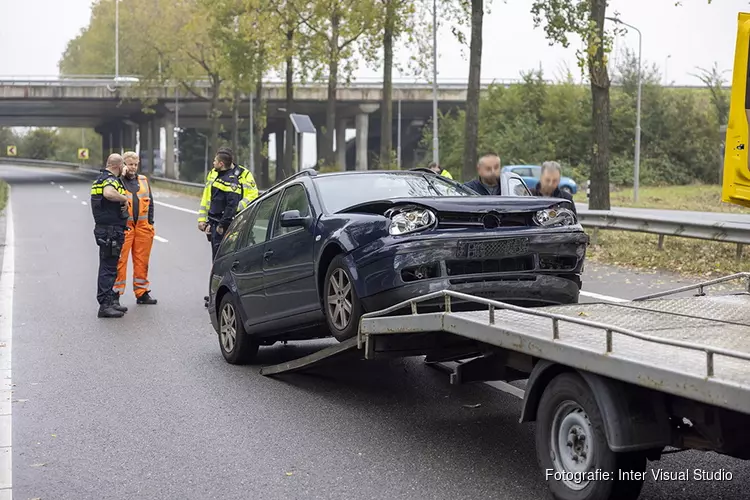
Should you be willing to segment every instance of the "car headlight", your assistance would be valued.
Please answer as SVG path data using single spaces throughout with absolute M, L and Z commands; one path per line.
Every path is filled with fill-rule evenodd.
M 409 233 L 432 227 L 436 221 L 436 217 L 432 210 L 415 207 L 408 207 L 406 208 L 392 209 L 387 212 L 386 216 L 390 217 L 389 233 L 392 235 L 400 235 Z
M 564 208 L 554 208 L 538 211 L 534 216 L 534 221 L 537 225 L 545 227 L 551 227 L 575 225 L 577 223 L 577 219 L 575 215 L 571 210 Z

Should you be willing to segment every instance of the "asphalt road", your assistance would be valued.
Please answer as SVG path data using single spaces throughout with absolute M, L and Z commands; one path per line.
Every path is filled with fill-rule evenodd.
M 417 360 L 350 363 L 276 379 L 260 377 L 257 366 L 234 367 L 224 362 L 203 305 L 210 264 L 210 246 L 195 228 L 195 199 L 159 192 L 155 215 L 158 240 L 154 245 L 149 273 L 157 306 L 136 306 L 130 290 L 122 302 L 131 308 L 123 320 L 97 320 L 96 287 L 97 254 L 88 199 L 90 180 L 66 173 L 0 166 L 0 176 L 11 183 L 14 233 L 13 354 L 13 494 L 16 499 L 297 499 L 474 499 L 535 500 L 546 498 L 547 490 L 535 458 L 533 425 L 518 423 L 520 400 L 482 384 L 453 387 L 443 373 L 425 367 Z M 689 469 L 728 470 L 734 475 L 730 482 L 648 482 L 641 498 L 648 500 L 746 499 L 750 468 L 743 462 L 711 453 L 691 452 L 673 455 L 650 465 L 670 471 Z M 585 292 L 628 298 L 675 285 L 669 276 L 587 265 Z M 320 347 L 321 341 L 262 348 L 259 365 L 289 360 Z

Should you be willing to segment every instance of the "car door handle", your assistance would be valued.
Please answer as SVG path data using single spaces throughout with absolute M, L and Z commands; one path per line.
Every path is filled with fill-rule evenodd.
M 231 270 L 236 270 L 240 263 L 238 260 L 232 263 Z
M 273 250 L 269 250 L 264 253 L 264 259 L 268 260 L 269 259 L 273 256 L 274 253 Z

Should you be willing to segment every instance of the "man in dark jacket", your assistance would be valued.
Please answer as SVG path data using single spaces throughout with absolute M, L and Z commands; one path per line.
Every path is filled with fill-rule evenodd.
M 465 183 L 464 186 L 482 195 L 501 195 L 500 170 L 500 157 L 494 154 L 486 154 L 481 157 L 477 164 L 477 170 L 478 178 Z
M 565 199 L 570 201 L 573 205 L 573 211 L 576 212 L 575 205 L 572 196 L 568 193 L 559 189 L 559 185 L 561 177 L 561 167 L 559 163 L 554 161 L 547 161 L 542 164 L 540 179 L 536 186 L 532 190 L 533 196 L 539 196 Z

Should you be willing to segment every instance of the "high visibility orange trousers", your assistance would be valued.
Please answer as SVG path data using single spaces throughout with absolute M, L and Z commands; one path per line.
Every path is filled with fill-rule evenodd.
M 131 230 L 125 232 L 125 239 L 118 263 L 116 280 L 113 289 L 120 295 L 124 295 L 127 279 L 128 256 L 132 253 L 133 269 L 133 288 L 137 299 L 150 290 L 150 284 L 148 280 L 148 269 L 155 231 L 154 227 L 145 220 L 140 220 L 134 227 L 131 222 L 127 223 Z

